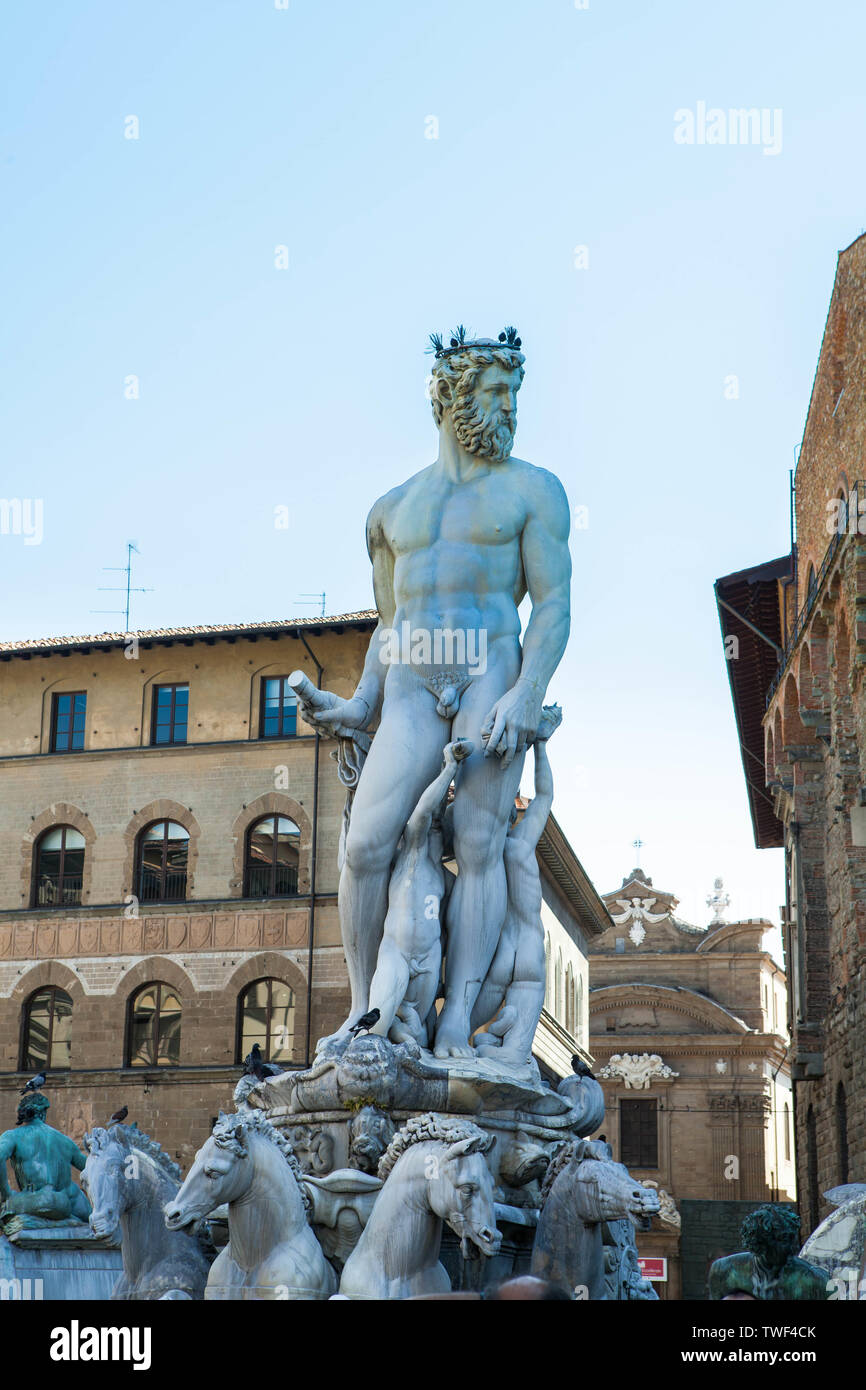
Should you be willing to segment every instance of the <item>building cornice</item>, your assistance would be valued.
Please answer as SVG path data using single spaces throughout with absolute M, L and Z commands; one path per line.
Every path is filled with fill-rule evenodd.
M 316 618 L 308 617 L 234 624 L 200 625 L 135 631 L 130 633 L 108 632 L 83 636 L 63 636 L 15 641 L 0 642 L 0 660 L 8 661 L 15 657 L 27 660 L 35 656 L 69 655 L 75 652 L 87 653 L 126 647 L 132 639 L 137 639 L 139 647 L 171 646 L 177 643 L 192 646 L 196 641 L 212 645 L 219 640 L 234 642 L 240 639 L 255 641 L 261 638 L 276 638 L 304 633 L 314 635 L 328 631 L 341 632 L 348 628 L 371 632 L 379 621 L 376 610 L 362 610 L 357 612 Z
M 537 855 L 546 872 L 574 913 L 584 931 L 591 936 L 599 936 L 613 925 L 604 903 L 582 866 L 555 817 L 551 813 L 537 847 Z

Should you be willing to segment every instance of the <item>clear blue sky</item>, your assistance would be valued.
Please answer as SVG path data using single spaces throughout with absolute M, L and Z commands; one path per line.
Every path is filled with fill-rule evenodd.
M 838 253 L 865 225 L 866 11 L 860 3 L 669 3 L 479 0 L 416 4 L 255 0 L 41 3 L 6 7 L 2 23 L 3 496 L 44 500 L 43 543 L 0 535 L 0 637 L 78 634 L 119 626 L 100 566 L 122 565 L 127 538 L 140 545 L 133 627 L 270 619 L 309 613 L 299 595 L 325 589 L 330 612 L 366 607 L 371 595 L 362 524 L 371 501 L 434 457 L 437 439 L 424 393 L 426 334 L 461 321 L 483 334 L 517 323 L 528 355 L 515 450 L 561 475 L 574 506 L 589 506 L 589 527 L 573 535 L 575 620 L 570 648 L 551 689 L 567 716 L 551 748 L 557 779 L 557 814 L 600 891 L 612 889 L 633 865 L 636 835 L 656 885 L 680 894 L 682 914 L 705 922 L 704 896 L 722 873 L 738 915 L 776 915 L 783 893 L 780 853 L 754 851 L 711 584 L 717 576 L 785 552 L 788 540 L 788 472 L 802 428 Z M 676 143 L 674 112 L 698 106 L 781 109 L 782 148 Z M 124 139 L 126 117 L 138 117 L 140 139 Z M 273 527 L 278 505 L 291 509 L 288 529 Z M 140 379 L 140 399 L 123 397 L 129 375 Z M 588 247 L 588 268 L 575 269 L 575 246 Z M 278 245 L 288 246 L 289 269 L 275 268 Z M 739 398 L 725 399 L 728 376 L 738 377 Z

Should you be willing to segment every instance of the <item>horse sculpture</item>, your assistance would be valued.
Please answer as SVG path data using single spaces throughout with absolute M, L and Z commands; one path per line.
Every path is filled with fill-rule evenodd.
M 120 1224 L 122 1245 L 123 1273 L 111 1293 L 112 1300 L 202 1299 L 210 1262 L 196 1235 L 166 1230 L 163 1217 L 164 1204 L 178 1193 L 182 1172 L 156 1142 L 133 1125 L 117 1124 L 110 1129 L 98 1128 L 84 1137 L 88 1155 L 80 1181 L 92 1204 L 90 1226 L 95 1236 L 109 1236 Z
M 493 1180 L 484 1156 L 496 1141 L 470 1122 L 430 1113 L 411 1119 L 395 1136 L 379 1163 L 378 1174 L 384 1184 L 357 1245 L 345 1263 L 339 1293 L 351 1299 L 392 1300 L 451 1290 L 450 1280 L 439 1258 L 444 1221 L 459 1237 L 464 1258 L 479 1252 L 490 1257 L 498 1252 L 502 1237 L 496 1227 Z
M 619 1279 L 619 1267 L 630 1253 L 622 1249 L 622 1228 L 617 1223 L 653 1215 L 659 1210 L 659 1196 L 633 1179 L 624 1165 L 612 1161 L 609 1147 L 601 1141 L 578 1140 L 565 1144 L 555 1155 L 548 1168 L 542 1190 L 542 1203 L 531 1263 L 531 1273 L 581 1293 L 581 1297 L 604 1302 L 612 1297 L 653 1298 L 655 1293 L 640 1278 L 634 1253 L 634 1278 Z M 612 1248 L 616 1271 L 605 1257 L 606 1246 Z
M 302 1173 L 287 1140 L 270 1124 L 261 1110 L 246 1110 L 230 1116 L 220 1115 L 211 1135 L 198 1152 L 188 1175 L 174 1200 L 165 1207 L 165 1225 L 175 1231 L 207 1216 L 217 1206 L 228 1203 L 229 1241 L 211 1267 L 204 1296 L 206 1300 L 277 1299 L 327 1299 L 336 1289 L 336 1278 L 308 1222 L 308 1197 L 300 1184 Z

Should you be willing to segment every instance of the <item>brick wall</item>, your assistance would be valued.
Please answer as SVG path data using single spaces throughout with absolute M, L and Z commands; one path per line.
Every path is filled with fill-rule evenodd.
M 866 819 L 864 761 L 866 754 L 866 540 L 866 515 L 838 541 L 834 556 L 809 605 L 806 623 L 766 714 L 766 780 L 772 787 L 777 813 L 786 827 L 786 857 L 793 916 L 788 929 L 800 1207 L 803 1235 L 832 1209 L 821 1194 L 842 1181 L 866 1181 L 866 1075 L 860 1061 L 866 1051 L 866 1001 L 862 987 L 866 942 Z M 840 255 L 796 477 L 796 499 L 800 606 L 807 599 L 806 576 L 809 562 L 819 566 L 831 539 L 826 529 L 827 501 L 866 476 L 866 238 L 861 238 Z

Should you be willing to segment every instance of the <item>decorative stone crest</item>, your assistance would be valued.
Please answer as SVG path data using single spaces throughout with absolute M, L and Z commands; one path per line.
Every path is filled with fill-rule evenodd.
M 606 1080 L 622 1079 L 627 1089 L 648 1089 L 652 1078 L 671 1079 L 679 1075 L 663 1062 L 659 1054 L 613 1054 L 609 1060 L 596 1074 L 599 1079 Z
M 646 935 L 645 923 L 652 924 L 663 921 L 670 916 L 669 911 L 654 914 L 648 910 L 656 901 L 656 897 L 642 898 L 636 896 L 629 899 L 615 899 L 616 903 L 624 910 L 618 914 L 611 914 L 611 919 L 618 927 L 631 922 L 628 934 L 635 947 L 640 946 Z

